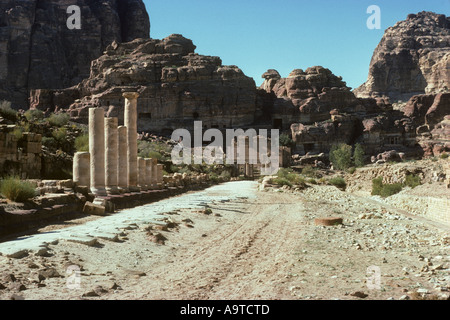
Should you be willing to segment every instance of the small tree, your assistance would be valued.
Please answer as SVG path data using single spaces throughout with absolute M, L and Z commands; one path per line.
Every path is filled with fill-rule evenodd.
M 330 151 L 329 158 L 330 161 L 336 169 L 341 170 L 345 170 L 351 167 L 352 161 L 351 159 L 352 155 L 352 147 L 346 144 L 341 143 L 343 144 L 335 145 L 333 146 Z
M 288 134 L 281 134 L 279 138 L 280 146 L 288 147 L 292 147 L 294 146 L 294 142 L 290 137 Z
M 361 144 L 357 143 L 355 146 L 354 154 L 353 159 L 354 157 L 354 163 L 356 167 L 363 167 L 365 163 L 364 159 L 365 155 L 364 149 L 363 148 Z

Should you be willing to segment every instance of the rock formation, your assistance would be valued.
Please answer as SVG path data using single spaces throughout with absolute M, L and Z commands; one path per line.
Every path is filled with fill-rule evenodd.
M 450 93 L 441 93 L 439 94 L 419 95 L 411 98 L 403 109 L 404 114 L 408 117 L 410 117 L 416 129 L 417 138 L 426 156 L 438 156 L 445 152 L 450 152 L 450 128 L 449 124 L 450 112 Z
M 358 97 L 380 96 L 388 96 L 392 102 L 401 100 L 408 101 L 413 95 L 444 92 L 448 92 L 450 85 L 450 18 L 442 14 L 437 14 L 430 12 L 421 12 L 417 14 L 410 14 L 405 21 L 401 21 L 387 29 L 381 41 L 375 50 L 372 58 L 367 82 L 354 91 Z
M 13 102 L 13 107 L 26 109 L 28 105 L 29 89 L 49 89 L 66 88 L 76 84 L 89 76 L 91 61 L 101 56 L 106 47 L 114 41 L 118 43 L 130 41 L 137 38 L 149 38 L 150 26 L 149 18 L 142 0 L 30 0 L 26 1 L 14 0 L 2 0 L 0 4 L 0 100 L 7 100 Z M 72 15 L 66 13 L 69 5 L 76 5 L 81 8 L 81 29 L 68 30 L 67 19 Z
M 86 122 L 89 107 L 104 107 L 107 117 L 119 117 L 119 122 L 123 122 L 123 101 L 122 92 L 129 90 L 139 92 L 138 111 L 138 132 L 147 131 L 171 134 L 174 129 L 183 128 L 189 129 L 195 120 L 202 120 L 205 127 L 225 128 L 248 126 L 253 124 L 258 112 L 256 108 L 256 88 L 254 80 L 248 77 L 236 66 L 223 66 L 220 57 L 205 56 L 194 53 L 196 47 L 191 41 L 180 35 L 172 35 L 162 40 L 150 39 L 137 39 L 128 43 L 114 43 L 108 46 L 104 55 L 92 62 L 90 77 L 84 80 L 77 86 L 62 90 L 36 92 L 31 107 L 40 109 L 48 106 L 47 101 L 52 101 L 55 109 L 68 109 L 73 119 L 82 122 Z
M 274 108 L 273 112 L 276 118 L 284 115 L 284 119 L 275 119 L 277 123 L 281 122 L 289 124 L 289 120 L 305 123 L 312 123 L 326 120 L 330 118 L 330 111 L 334 109 L 342 109 L 350 107 L 355 107 L 359 102 L 341 77 L 335 76 L 330 70 L 320 66 L 310 67 L 305 71 L 298 69 L 292 71 L 287 78 L 281 78 L 279 74 L 276 70 L 269 70 L 261 76 L 265 79 L 260 88 L 268 93 L 272 93 L 275 95 Z
M 365 150 L 368 154 L 376 154 L 393 148 L 408 152 L 408 155 L 417 153 L 415 134 L 408 119 L 399 111 L 394 111 L 388 99 L 380 98 L 357 98 L 340 78 L 336 76 L 329 70 L 319 66 L 315 66 L 304 71 L 295 69 L 287 78 L 281 78 L 277 70 L 269 70 L 261 76 L 265 79 L 260 88 L 260 95 L 272 95 L 272 106 L 266 107 L 273 120 L 273 126 L 283 129 L 289 126 L 293 140 L 295 144 L 294 152 L 301 155 L 310 154 L 328 153 L 332 146 L 341 143 L 352 145 L 358 142 L 364 144 Z

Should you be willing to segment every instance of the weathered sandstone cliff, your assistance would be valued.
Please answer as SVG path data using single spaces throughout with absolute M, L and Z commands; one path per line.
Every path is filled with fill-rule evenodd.
M 26 109 L 28 105 L 29 89 L 53 89 L 69 87 L 78 83 L 89 76 L 91 61 L 99 57 L 108 45 L 115 41 L 119 43 L 130 41 L 137 38 L 149 38 L 150 26 L 149 17 L 142 0 L 1 0 L 0 5 L 0 100 L 7 100 L 12 102 L 14 107 Z M 78 5 L 81 10 L 81 29 L 70 30 L 67 26 L 67 20 L 71 15 L 66 12 L 69 5 Z

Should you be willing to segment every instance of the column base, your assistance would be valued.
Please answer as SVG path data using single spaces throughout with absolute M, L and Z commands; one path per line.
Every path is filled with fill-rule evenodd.
M 92 194 L 94 194 L 96 196 L 107 196 L 107 194 L 106 189 L 102 187 L 99 188 L 93 187 L 90 188 Z
M 134 186 L 129 186 L 128 188 L 129 192 L 139 192 L 141 191 L 140 187 Z
M 129 191 L 130 190 L 126 187 L 118 187 L 118 190 L 120 194 L 128 193 Z
M 106 190 L 107 194 L 114 195 L 119 195 L 120 193 L 120 191 L 118 187 L 114 186 L 115 187 L 106 187 Z

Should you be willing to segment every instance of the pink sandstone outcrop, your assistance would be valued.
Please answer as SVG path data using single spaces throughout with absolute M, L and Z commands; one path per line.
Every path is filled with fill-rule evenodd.
M 371 61 L 368 79 L 366 83 L 353 91 L 358 97 L 387 96 L 393 102 L 401 100 L 407 102 L 413 95 L 448 92 L 450 85 L 450 17 L 430 12 L 419 12 L 421 13 L 408 15 L 407 19 L 399 22 L 386 30 L 384 36 L 375 50 Z
M 416 128 L 417 139 L 424 152 L 424 156 L 438 156 L 444 153 L 450 153 L 450 129 L 449 125 L 450 113 L 450 93 L 441 93 L 439 94 L 419 95 L 411 98 L 406 105 L 403 111 L 405 115 L 411 118 Z
M 292 71 L 287 78 L 281 78 L 278 72 L 272 69 L 263 74 L 264 81 L 260 88 L 268 93 L 273 93 L 278 100 L 277 105 L 290 105 L 292 109 L 296 109 L 289 115 L 298 115 L 296 121 L 307 123 L 312 123 L 329 119 L 330 111 L 334 109 L 340 110 L 351 107 L 354 107 L 360 103 L 353 94 L 350 89 L 340 77 L 335 76 L 330 70 L 320 66 L 310 67 L 305 71 L 298 69 Z
M 31 99 L 31 108 L 45 109 L 52 102 L 54 110 L 66 109 L 75 121 L 86 122 L 89 107 L 104 107 L 107 117 L 119 117 L 119 122 L 123 122 L 123 91 L 137 91 L 140 95 L 138 101 L 138 131 L 170 133 L 175 129 L 192 127 L 194 120 L 202 120 L 205 127 L 224 128 L 251 126 L 260 112 L 256 107 L 256 86 L 254 80 L 248 77 L 236 66 L 223 66 L 220 57 L 199 55 L 195 53 L 196 46 L 190 41 L 177 33 L 162 40 L 152 39 L 140 39 L 120 44 L 115 42 L 106 48 L 105 54 L 92 62 L 90 76 L 76 86 L 63 90 L 51 90 L 35 92 Z

